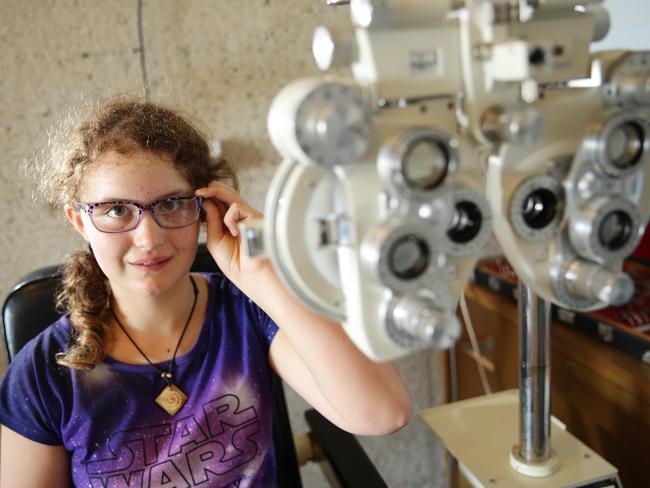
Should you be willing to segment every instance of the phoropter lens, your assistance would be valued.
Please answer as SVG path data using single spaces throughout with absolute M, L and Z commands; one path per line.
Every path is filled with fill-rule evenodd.
M 612 131 L 607 138 L 606 143 L 606 151 L 607 157 L 612 165 L 622 169 L 626 169 L 633 166 L 639 162 L 643 154 L 645 134 L 641 125 L 633 121 L 627 121 Z
M 602 245 L 608 249 L 614 251 L 624 246 L 629 240 L 631 236 L 633 223 L 631 218 L 627 213 L 620 210 L 616 210 L 611 212 L 604 217 L 599 229 L 599 238 Z
M 449 238 L 456 243 L 464 244 L 474 239 L 481 229 L 482 221 L 482 214 L 480 209 L 474 202 L 468 201 L 459 201 L 455 207 L 455 213 L 453 218 L 451 227 L 447 233 Z
M 539 188 L 530 193 L 525 199 L 523 205 L 523 220 L 528 226 L 534 229 L 541 229 L 549 225 L 555 218 L 557 211 L 558 202 L 557 197 L 552 191 L 544 188 Z
M 401 238 L 395 242 L 389 251 L 388 258 L 388 264 L 392 273 L 398 277 L 405 280 L 409 280 L 419 277 L 427 268 L 429 263 L 430 253 L 427 243 L 422 239 L 414 235 L 408 235 Z
M 444 179 L 448 170 L 450 156 L 447 148 L 438 141 L 430 139 L 424 139 L 412 145 L 404 156 L 402 163 L 402 169 L 405 181 L 410 188 L 420 190 L 428 190 L 432 189 L 441 183 Z

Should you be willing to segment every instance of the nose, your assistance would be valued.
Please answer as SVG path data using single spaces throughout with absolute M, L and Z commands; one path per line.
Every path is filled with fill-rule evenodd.
M 164 229 L 157 224 L 153 218 L 151 212 L 145 211 L 142 216 L 139 224 L 133 231 L 134 244 L 139 247 L 145 249 L 154 249 L 159 246 L 164 242 Z

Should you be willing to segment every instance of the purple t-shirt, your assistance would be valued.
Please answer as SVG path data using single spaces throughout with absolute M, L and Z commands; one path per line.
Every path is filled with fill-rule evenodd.
M 270 487 L 276 484 L 275 458 L 272 440 L 272 413 L 271 370 L 268 360 L 268 348 L 277 330 L 276 324 L 222 275 L 208 275 L 210 291 L 206 315 L 196 344 L 190 352 L 176 359 L 177 373 L 174 382 L 189 397 L 186 404 L 172 417 L 153 401 L 166 385 L 151 365 L 129 365 L 108 358 L 89 371 L 71 369 L 57 365 L 54 355 L 66 348 L 72 330 L 66 315 L 26 345 L 14 359 L 0 385 L 0 423 L 28 438 L 44 444 L 62 445 L 70 452 L 72 477 L 76 486 L 96 488 L 147 487 Z

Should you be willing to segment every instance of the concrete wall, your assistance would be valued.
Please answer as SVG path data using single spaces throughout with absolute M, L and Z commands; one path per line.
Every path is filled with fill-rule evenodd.
M 139 32 L 138 0 L 0 0 L 0 229 L 0 300 L 4 298 L 17 279 L 35 268 L 60 262 L 68 252 L 83 245 L 74 232 L 63 223 L 62 216 L 31 200 L 31 186 L 19 173 L 17 164 L 47 138 L 47 130 L 68 105 L 115 93 L 140 94 L 143 84 L 142 53 L 153 98 L 174 105 L 193 115 L 214 139 L 221 140 L 225 155 L 235 161 L 239 169 L 244 197 L 260 209 L 269 182 L 279 158 L 268 139 L 264 120 L 272 97 L 289 80 L 317 73 L 310 56 L 311 32 L 318 23 L 347 25 L 347 8 L 327 8 L 321 0 L 143 0 L 141 28 Z M 391 487 L 435 487 L 447 485 L 444 450 L 417 418 L 405 429 L 394 436 L 362 440 L 364 445 Z M 441 401 L 440 358 L 427 351 L 401 360 L 398 365 L 410 386 L 418 410 Z M 645 0 L 610 2 L 614 25 L 607 41 L 596 47 L 648 47 L 647 15 L 637 15 L 645 10 Z M 297 431 L 306 429 L 301 415 L 307 405 L 289 391 L 292 420 Z M 302 469 L 306 487 L 324 486 L 319 470 L 314 466 Z
M 20 277 L 36 268 L 60 262 L 67 253 L 83 244 L 60 215 L 31 200 L 31 184 L 19 174 L 18 162 L 28 157 L 47 136 L 47 130 L 70 104 L 114 93 L 141 94 L 143 83 L 142 53 L 153 99 L 169 103 L 193 115 L 214 139 L 221 140 L 225 155 L 237 163 L 244 196 L 259 209 L 263 204 L 268 182 L 280 157 L 268 141 L 265 118 L 272 97 L 284 84 L 298 77 L 317 74 L 310 53 L 312 31 L 317 24 L 348 24 L 348 8 L 327 8 L 321 0 L 146 0 L 142 2 L 141 31 L 138 35 L 138 0 L 0 0 L 0 229 L 0 300 Z M 446 485 L 444 451 L 417 417 L 404 431 L 389 437 L 362 440 L 390 487 L 433 487 Z M 409 383 L 418 409 L 441 401 L 441 377 L 438 357 L 428 351 L 400 361 L 399 366 Z M 294 429 L 306 430 L 301 414 L 308 406 L 289 392 Z M 325 486 L 317 467 L 302 468 L 306 487 Z

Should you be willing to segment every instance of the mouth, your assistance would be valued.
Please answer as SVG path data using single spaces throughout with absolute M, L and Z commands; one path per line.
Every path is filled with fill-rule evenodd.
M 143 270 L 156 270 L 161 269 L 167 265 L 171 261 L 171 257 L 154 257 L 130 262 L 131 265 Z

